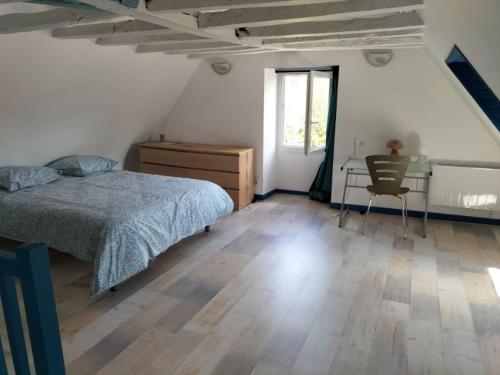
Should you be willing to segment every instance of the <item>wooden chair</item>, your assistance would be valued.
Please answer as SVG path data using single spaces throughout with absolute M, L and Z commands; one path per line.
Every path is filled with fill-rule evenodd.
M 19 279 L 23 297 L 29 334 L 31 345 L 35 370 L 37 374 L 52 375 L 64 375 L 65 371 L 61 342 L 49 265 L 47 246 L 39 244 L 27 244 L 17 248 L 15 252 L 0 251 L 0 292 L 12 359 L 16 374 L 30 374 L 30 369 L 16 289 L 16 279 Z M 2 346 L 0 341 L 0 374 L 7 374 L 7 368 Z
M 367 186 L 370 196 L 369 202 L 363 225 L 362 231 L 363 235 L 372 203 L 374 198 L 380 195 L 387 195 L 399 198 L 401 202 L 403 223 L 403 235 L 406 240 L 406 229 L 408 220 L 407 203 L 407 194 L 410 189 L 405 187 L 401 187 L 402 182 L 406 173 L 410 159 L 408 156 L 384 155 L 373 155 L 365 157 L 370 176 L 372 181 L 372 185 Z

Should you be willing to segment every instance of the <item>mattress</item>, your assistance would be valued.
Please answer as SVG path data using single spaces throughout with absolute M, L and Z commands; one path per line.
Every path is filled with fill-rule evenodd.
M 0 190 L 0 236 L 27 242 L 42 242 L 55 249 L 94 264 L 94 275 L 91 286 L 91 294 L 96 295 L 114 286 L 147 268 L 150 261 L 177 242 L 214 223 L 219 218 L 232 212 L 233 202 L 224 190 L 211 182 L 122 171 L 111 171 L 94 177 L 64 177 L 53 183 L 28 188 L 12 193 Z

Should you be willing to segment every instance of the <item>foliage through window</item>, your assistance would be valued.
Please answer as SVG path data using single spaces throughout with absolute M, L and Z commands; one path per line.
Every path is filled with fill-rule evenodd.
M 332 71 L 311 71 L 302 72 L 285 72 L 279 73 L 278 80 L 278 116 L 280 143 L 282 147 L 290 149 L 303 149 L 306 154 L 324 149 L 326 144 L 326 135 L 330 102 Z

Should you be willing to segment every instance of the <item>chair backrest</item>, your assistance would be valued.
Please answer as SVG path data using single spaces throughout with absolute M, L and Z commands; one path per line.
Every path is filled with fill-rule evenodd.
M 65 374 L 64 362 L 54 297 L 49 264 L 47 246 L 40 244 L 27 244 L 17 248 L 15 252 L 0 251 L 0 293 L 13 365 L 16 374 L 30 374 L 30 368 L 24 336 L 24 332 L 16 289 L 16 278 L 20 281 L 35 370 L 37 374 L 56 375 L 61 375 Z M 7 374 L 7 367 L 5 358 L 0 341 L 0 374 Z
M 410 160 L 410 156 L 388 155 L 371 155 L 366 157 L 366 161 L 374 189 L 377 194 L 398 195 L 402 182 L 407 170 Z

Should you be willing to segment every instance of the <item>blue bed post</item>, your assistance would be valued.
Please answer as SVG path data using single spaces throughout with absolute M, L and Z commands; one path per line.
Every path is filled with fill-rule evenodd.
M 64 362 L 50 271 L 47 246 L 40 244 L 27 244 L 17 248 L 15 253 L 0 251 L 0 288 L 5 318 L 7 323 L 9 340 L 12 351 L 12 357 L 17 374 L 30 374 L 29 367 L 21 322 L 14 277 L 19 278 L 22 291 L 36 374 L 56 375 L 65 374 Z M 0 375 L 2 365 L 0 361 Z
M 17 296 L 15 281 L 14 277 L 3 273 L 0 277 L 0 290 L 6 326 L 12 355 L 12 359 L 16 373 L 17 374 L 30 374 L 22 324 Z

